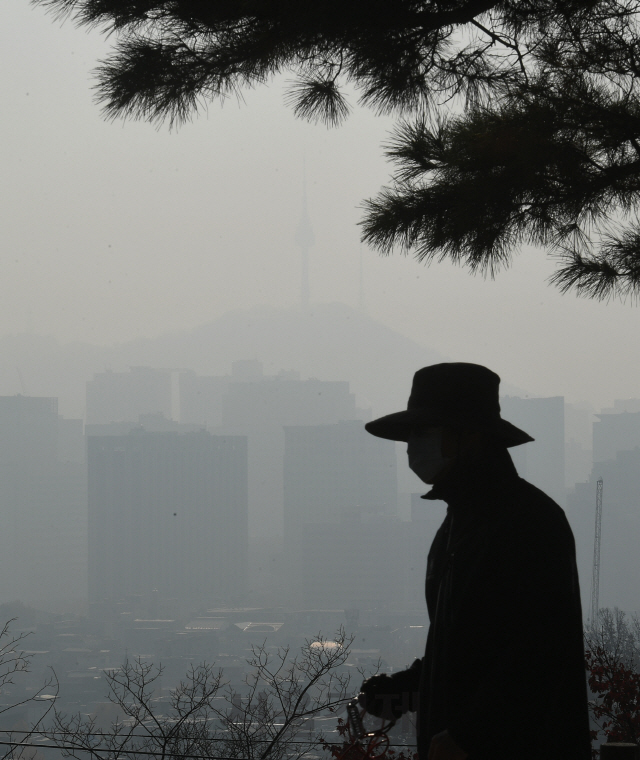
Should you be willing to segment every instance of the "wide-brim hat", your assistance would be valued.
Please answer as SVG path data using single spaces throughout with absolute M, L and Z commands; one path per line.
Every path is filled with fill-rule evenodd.
M 367 423 L 364 428 L 374 436 L 397 441 L 407 441 L 411 431 L 431 426 L 450 426 L 482 430 L 494 436 L 507 447 L 517 446 L 534 440 L 530 435 L 502 418 L 500 413 L 499 394 L 500 377 L 483 365 L 461 363 L 442 363 L 422 368 L 415 373 L 412 387 L 406 410 L 387 415 Z

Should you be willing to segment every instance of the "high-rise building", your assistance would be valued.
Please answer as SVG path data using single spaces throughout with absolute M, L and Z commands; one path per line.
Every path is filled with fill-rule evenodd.
M 640 446 L 630 450 L 620 450 L 608 461 L 595 462 L 588 482 L 578 484 L 568 498 L 567 515 L 575 536 L 584 615 L 588 616 L 593 563 L 597 483 L 599 478 L 603 478 L 603 502 L 601 522 L 600 587 L 600 606 L 605 607 L 617 607 L 627 610 L 636 610 L 640 608 L 640 587 L 637 580 L 640 575 L 640 554 L 637 549 L 640 542 L 640 513 L 638 508 L 639 498 Z
M 593 462 L 593 424 L 594 410 L 586 403 L 569 403 L 565 402 L 565 484 L 568 490 L 573 489 L 577 483 L 581 483 L 589 477 Z
M 323 381 L 315 379 L 302 380 L 297 372 L 282 372 L 273 376 L 248 375 L 245 379 L 238 371 L 238 365 L 244 363 L 234 363 L 233 377 L 236 381 L 229 384 L 224 399 L 222 421 L 223 427 L 239 430 L 278 428 L 289 425 L 318 425 L 340 421 L 364 418 L 367 412 L 356 407 L 355 396 L 350 390 L 348 381 Z
M 365 420 L 369 418 L 369 411 L 357 408 L 354 396 L 347 381 L 323 381 L 315 379 L 302 380 L 296 372 L 283 372 L 273 376 L 257 376 L 256 362 L 234 363 L 232 375 L 235 381 L 230 383 L 223 402 L 222 430 L 226 433 L 247 435 L 249 440 L 250 502 L 250 532 L 253 537 L 283 537 L 283 493 L 284 427 L 291 426 L 331 424 L 349 420 Z
M 155 433 L 135 431 L 123 436 L 92 436 L 88 438 L 89 508 L 89 598 L 92 603 L 135 596 L 147 598 L 156 588 L 161 598 L 176 599 L 190 604 L 240 600 L 247 590 L 247 445 L 245 437 L 213 436 L 204 431 L 185 433 Z
M 500 398 L 502 416 L 531 435 L 535 441 L 509 450 L 520 475 L 533 484 L 541 489 L 563 507 L 565 503 L 565 440 L 564 397 L 533 398 L 507 397 Z
M 627 411 L 619 410 L 614 407 L 614 411 L 601 413 L 596 415 L 597 419 L 593 424 L 593 462 L 603 462 L 614 459 L 617 452 L 628 451 L 640 446 L 640 411 Z
M 86 422 L 90 424 L 105 424 L 113 422 L 137 420 L 140 415 L 161 413 L 168 418 L 172 418 L 172 374 L 170 370 L 156 369 L 149 367 L 131 367 L 128 372 L 113 372 L 109 371 L 95 374 L 93 379 L 86 383 Z
M 219 376 L 201 376 L 192 371 L 181 371 L 179 377 L 180 419 L 181 423 L 190 423 L 202 425 L 211 430 L 218 428 L 222 425 L 224 398 L 232 379 L 229 375 Z
M 259 557 L 281 553 L 283 537 L 283 486 L 284 426 L 331 424 L 346 420 L 368 420 L 371 411 L 358 408 L 348 382 L 305 379 L 291 369 L 272 375 L 265 374 L 262 363 L 256 359 L 233 361 L 230 374 L 216 376 L 201 376 L 190 370 L 175 372 L 137 367 L 126 373 L 100 373 L 87 386 L 87 435 L 124 435 L 134 428 L 158 432 L 174 429 L 183 434 L 187 425 L 203 428 L 214 435 L 247 437 L 248 452 L 249 533 L 256 551 L 252 552 L 252 589 L 270 585 Z M 168 424 L 167 416 L 180 421 Z
M 285 426 L 284 477 L 284 549 L 292 595 L 306 606 L 327 604 L 330 596 L 345 603 L 358 597 L 372 597 L 374 589 L 383 599 L 398 598 L 399 578 L 392 568 L 383 569 L 374 557 L 382 543 L 381 536 L 387 535 L 387 545 L 398 532 L 401 524 L 397 517 L 397 463 L 394 443 L 371 436 L 364 430 L 363 422 L 351 420 L 328 425 Z M 341 577 L 347 585 L 342 595 L 339 591 Z
M 78 443 L 78 431 L 81 439 L 81 421 L 62 420 L 57 414 L 57 398 L 14 396 L 0 398 L 0 514 L 2 521 L 0 538 L 0 602 L 18 599 L 27 604 L 46 605 L 85 601 L 86 597 L 86 480 L 82 448 Z
M 141 414 L 136 421 L 122 421 L 100 424 L 85 424 L 85 433 L 86 437 L 97 436 L 109 436 L 126 435 L 133 432 L 142 432 L 161 433 L 174 432 L 179 433 L 196 432 L 205 429 L 203 425 L 180 423 L 167 418 L 161 413 L 155 414 Z
M 575 489 L 569 496 L 567 513 L 575 535 L 585 615 L 589 612 L 589 595 L 591 586 L 595 528 L 595 510 L 597 483 L 599 478 L 603 478 L 603 504 L 601 526 L 600 605 L 635 610 L 640 606 L 640 597 L 636 580 L 640 571 L 640 559 L 636 548 L 640 539 L 640 520 L 638 516 L 638 473 L 640 469 L 640 399 L 635 399 L 615 400 L 613 406 L 602 410 L 593 424 L 593 466 L 587 482 L 576 484 Z
M 327 425 L 285 426 L 284 479 L 284 501 L 285 537 L 288 528 L 305 523 L 332 523 L 378 516 L 395 517 L 397 513 L 397 462 L 394 442 L 368 435 L 361 421 L 351 420 Z

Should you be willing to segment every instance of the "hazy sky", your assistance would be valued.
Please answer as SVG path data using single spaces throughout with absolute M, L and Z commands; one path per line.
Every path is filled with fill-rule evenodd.
M 357 109 L 344 127 L 332 131 L 297 120 L 283 103 L 283 81 L 246 93 L 245 103 L 212 104 L 197 119 L 173 132 L 144 123 L 104 121 L 92 94 L 92 69 L 108 45 L 98 33 L 60 24 L 25 0 L 3 0 L 0 6 L 3 108 L 2 171 L 3 176 L 0 335 L 26 331 L 55 336 L 63 342 L 79 340 L 105 344 L 196 326 L 234 308 L 259 304 L 293 306 L 299 301 L 300 259 L 293 238 L 301 207 L 303 166 L 306 162 L 309 208 L 316 239 L 310 264 L 312 301 L 358 303 L 360 246 L 357 224 L 362 199 L 375 194 L 390 172 L 380 149 L 392 122 Z M 529 251 L 516 257 L 513 267 L 492 283 L 447 265 L 428 268 L 398 254 L 385 259 L 364 248 L 365 301 L 368 313 L 396 330 L 454 359 L 486 363 L 510 382 L 540 395 L 560 395 L 605 406 L 614 398 L 640 397 L 639 313 L 636 307 L 617 303 L 603 304 L 561 295 L 545 283 L 554 266 L 541 252 Z

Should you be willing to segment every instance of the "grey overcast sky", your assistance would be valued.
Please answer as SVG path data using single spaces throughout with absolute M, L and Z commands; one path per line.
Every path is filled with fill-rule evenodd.
M 232 309 L 259 304 L 293 306 L 299 301 L 300 264 L 293 234 L 301 212 L 303 166 L 306 162 L 309 210 L 316 240 L 310 263 L 312 301 L 358 304 L 360 247 L 358 224 L 361 200 L 376 193 L 389 175 L 381 148 L 392 122 L 357 108 L 345 126 L 332 130 L 298 121 L 283 103 L 283 81 L 246 93 L 245 102 L 213 103 L 192 122 L 175 131 L 141 122 L 106 122 L 92 96 L 92 69 L 108 48 L 101 34 L 58 22 L 25 0 L 3 0 L 0 6 L 3 136 L 1 146 L 3 174 L 0 335 L 29 331 L 61 340 L 107 344 L 193 327 Z M 540 251 L 526 251 L 515 257 L 513 267 L 490 282 L 446 264 L 426 267 L 400 255 L 383 258 L 363 248 L 366 309 L 370 315 L 411 338 L 454 359 L 485 363 L 513 384 L 539 395 L 565 395 L 569 401 L 587 400 L 599 407 L 616 398 L 640 397 L 639 310 L 621 303 L 604 304 L 561 295 L 545 283 L 554 266 Z

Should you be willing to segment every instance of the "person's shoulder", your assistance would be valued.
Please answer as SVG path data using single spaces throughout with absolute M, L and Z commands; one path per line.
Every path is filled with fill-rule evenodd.
M 518 477 L 515 483 L 515 488 L 524 508 L 528 507 L 533 508 L 541 509 L 550 514 L 565 514 L 562 509 L 550 496 L 540 489 L 523 478 Z
M 548 495 L 540 489 L 522 478 L 518 478 L 514 488 L 513 499 L 511 506 L 512 514 L 516 521 L 521 521 L 528 526 L 532 532 L 537 528 L 543 531 L 551 531 L 572 534 L 564 510 Z

